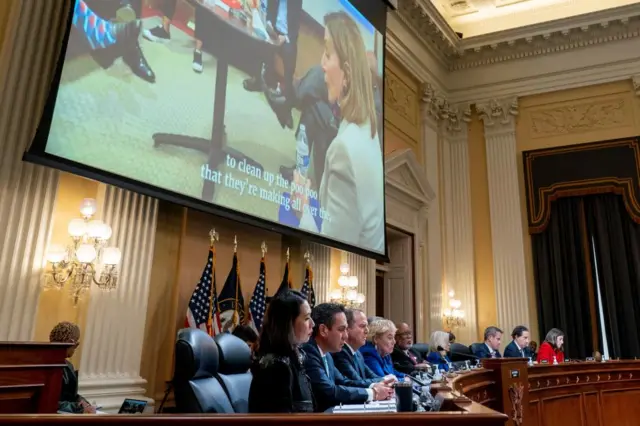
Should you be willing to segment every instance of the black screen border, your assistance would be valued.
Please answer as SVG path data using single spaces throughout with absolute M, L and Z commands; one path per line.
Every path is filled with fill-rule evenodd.
M 45 152 L 52 122 L 71 30 L 74 10 L 76 0 L 66 0 L 69 2 L 65 32 L 48 96 L 32 142 L 23 155 L 23 161 L 49 167 L 114 186 L 196 210 L 284 235 L 355 253 L 378 261 L 389 262 L 386 223 L 386 189 L 383 199 L 383 206 L 385 222 L 384 233 L 385 253 L 379 253 L 304 230 L 291 227 L 213 203 L 208 202 L 84 164 Z M 387 5 L 385 0 L 348 0 L 368 20 L 382 36 L 383 77 L 382 82 L 382 128 L 383 174 L 382 179 L 386 180 L 386 167 L 384 159 L 385 133 L 384 119 L 385 105 L 385 83 Z

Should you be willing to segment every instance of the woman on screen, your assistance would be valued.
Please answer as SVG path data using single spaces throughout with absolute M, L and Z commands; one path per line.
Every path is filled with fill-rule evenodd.
M 384 252 L 384 187 L 383 156 L 378 131 L 372 78 L 363 38 L 355 21 L 345 12 L 328 13 L 325 17 L 324 53 L 321 62 L 330 103 L 338 106 L 341 119 L 337 134 L 327 150 L 324 169 L 318 193 L 319 209 L 303 208 L 300 227 L 318 233 L 373 251 Z M 312 186 L 308 180 L 295 171 L 294 180 L 297 188 Z M 309 197 L 305 194 L 294 193 L 294 198 L 301 197 L 304 205 L 309 205 Z

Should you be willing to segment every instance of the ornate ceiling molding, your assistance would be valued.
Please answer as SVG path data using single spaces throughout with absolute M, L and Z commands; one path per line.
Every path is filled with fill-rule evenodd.
M 402 0 L 396 13 L 400 19 L 429 49 L 451 71 L 468 69 L 552 54 L 640 37 L 640 8 L 636 4 L 549 22 L 463 39 L 457 36 L 429 0 Z

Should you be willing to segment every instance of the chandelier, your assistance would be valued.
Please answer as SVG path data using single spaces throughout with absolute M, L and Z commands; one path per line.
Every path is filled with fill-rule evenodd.
M 450 330 L 461 327 L 465 326 L 465 319 L 464 321 L 465 314 L 464 310 L 460 309 L 461 305 L 461 301 L 455 298 L 455 293 L 452 289 L 448 294 L 449 298 L 449 308 L 445 309 L 443 315 L 444 323 L 446 328 Z
M 112 228 L 101 220 L 91 220 L 97 209 L 95 200 L 87 198 L 82 201 L 80 208 L 81 218 L 72 219 L 69 223 L 67 228 L 71 241 L 66 247 L 60 244 L 53 244 L 48 248 L 46 256 L 48 267 L 45 271 L 43 286 L 47 289 L 63 289 L 66 283 L 70 283 L 70 292 L 76 303 L 81 295 L 90 288 L 92 283 L 101 289 L 107 291 L 115 289 L 118 277 L 117 266 L 121 259 L 121 251 L 116 247 L 106 246 L 112 234 Z
M 343 262 L 340 266 L 341 275 L 338 280 L 339 288 L 335 290 L 329 295 L 332 302 L 341 304 L 349 308 L 360 308 L 365 301 L 365 296 L 357 291 L 358 284 L 358 280 L 357 276 L 349 275 L 350 267 L 347 262 Z

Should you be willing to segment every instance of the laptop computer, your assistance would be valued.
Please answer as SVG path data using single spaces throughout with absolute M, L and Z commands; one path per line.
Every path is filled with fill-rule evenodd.
M 127 398 L 124 401 L 119 410 L 118 414 L 142 414 L 147 405 L 147 401 L 141 400 L 132 399 Z

